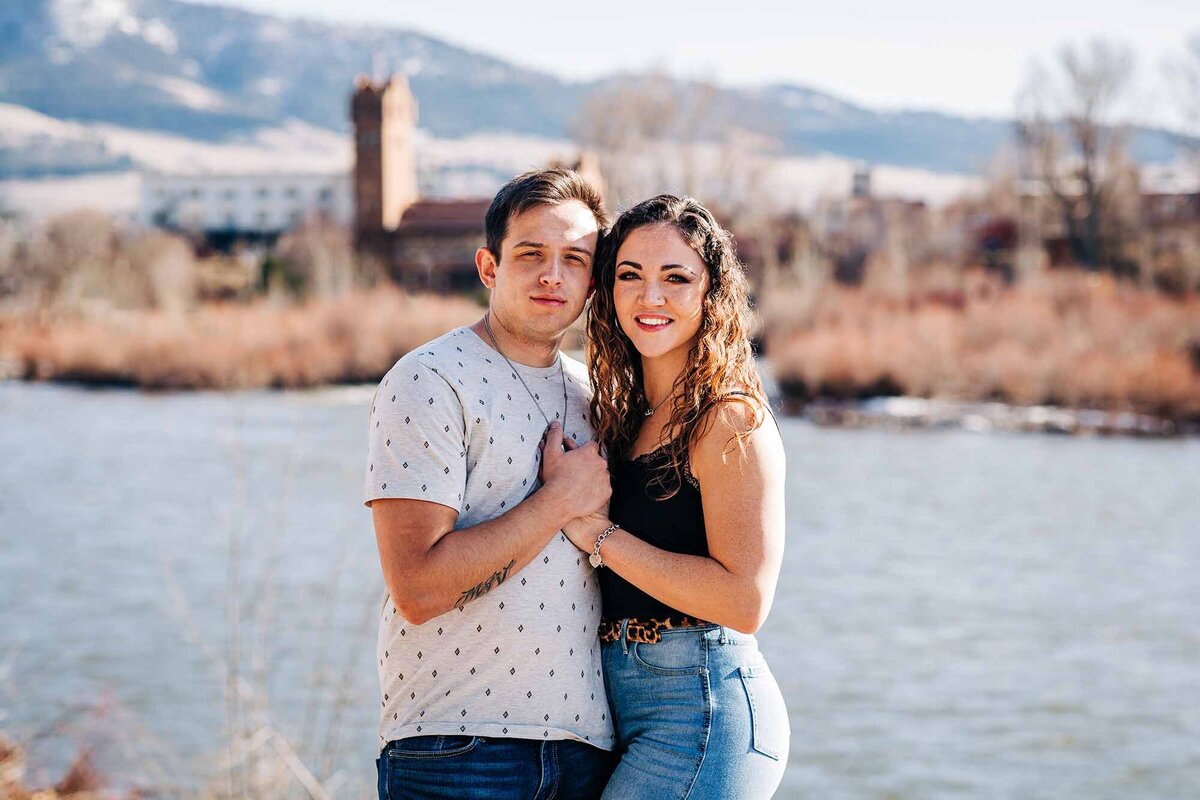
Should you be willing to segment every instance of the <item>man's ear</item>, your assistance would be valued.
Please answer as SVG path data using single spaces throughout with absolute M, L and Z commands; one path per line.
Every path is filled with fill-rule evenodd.
M 495 275 L 498 264 L 495 255 L 486 247 L 481 247 L 477 249 L 475 256 L 475 262 L 480 279 L 484 286 L 489 289 L 495 288 Z

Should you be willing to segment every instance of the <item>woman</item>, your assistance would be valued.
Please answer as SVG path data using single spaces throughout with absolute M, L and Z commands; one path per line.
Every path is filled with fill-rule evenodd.
M 767 798 L 777 789 L 787 761 L 789 730 L 784 700 L 751 635 L 762 625 L 772 603 L 783 548 L 784 453 L 751 358 L 746 280 L 729 235 L 696 200 L 662 195 L 625 211 L 606 238 L 597 268 L 597 285 L 588 316 L 589 361 L 594 393 L 591 410 L 599 441 L 608 454 L 614 484 L 609 519 L 597 515 L 570 523 L 565 533 L 599 565 L 603 597 L 602 662 L 618 740 L 619 761 L 604 798 Z

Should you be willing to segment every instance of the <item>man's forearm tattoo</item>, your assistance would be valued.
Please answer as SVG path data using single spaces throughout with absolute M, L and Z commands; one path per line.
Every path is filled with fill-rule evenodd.
M 473 587 L 464 591 L 455 604 L 455 608 L 461 609 L 468 603 L 482 596 L 501 584 L 505 581 L 510 571 L 515 564 L 515 560 L 511 560 L 508 564 L 494 573 L 484 581 Z

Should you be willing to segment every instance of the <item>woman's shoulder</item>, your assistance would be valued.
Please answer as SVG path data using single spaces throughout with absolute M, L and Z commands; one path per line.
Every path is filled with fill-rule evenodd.
M 707 411 L 690 449 L 693 466 L 701 472 L 722 470 L 755 461 L 774 461 L 783 457 L 782 442 L 768 403 L 760 394 L 744 389 L 733 389 L 720 394 Z

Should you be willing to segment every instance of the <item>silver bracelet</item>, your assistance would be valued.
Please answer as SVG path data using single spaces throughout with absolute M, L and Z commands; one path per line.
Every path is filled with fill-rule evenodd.
M 592 552 L 589 556 L 589 562 L 593 568 L 600 568 L 606 566 L 603 562 L 600 552 L 601 545 L 606 538 L 620 528 L 620 525 L 614 523 L 604 530 L 598 537 L 596 541 Z

